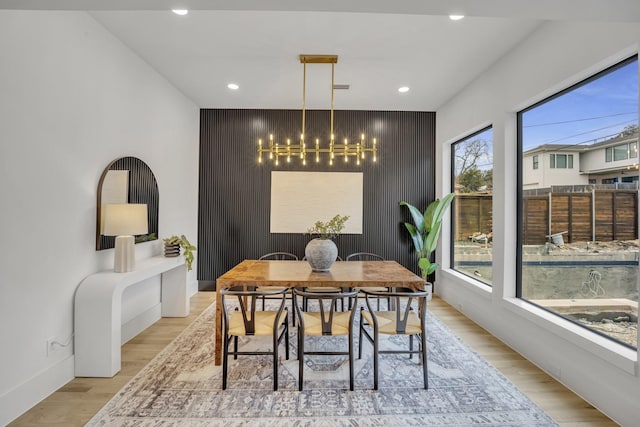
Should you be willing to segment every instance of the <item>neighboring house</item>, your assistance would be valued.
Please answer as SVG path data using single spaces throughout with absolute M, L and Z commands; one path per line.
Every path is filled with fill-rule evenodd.
M 638 181 L 638 135 L 619 137 L 587 146 L 576 145 L 544 144 L 523 153 L 523 189 L 547 188 L 556 185 L 576 185 L 599 184 L 629 183 Z

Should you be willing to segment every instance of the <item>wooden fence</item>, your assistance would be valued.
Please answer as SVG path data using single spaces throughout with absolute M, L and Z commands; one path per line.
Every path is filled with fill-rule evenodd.
M 529 245 L 540 245 L 549 240 L 547 236 L 557 233 L 563 233 L 564 242 L 593 241 L 631 240 L 638 238 L 638 190 L 625 190 L 595 189 L 589 192 L 550 192 L 540 195 L 524 195 L 523 200 L 523 243 Z M 476 194 L 458 194 L 454 200 L 455 224 L 455 240 L 465 240 L 475 232 L 488 233 L 492 230 L 492 195 Z
M 464 240 L 475 233 L 482 233 L 489 234 L 492 230 L 492 194 L 457 194 L 453 203 L 454 218 L 456 218 L 454 230 L 455 236 L 455 240 Z

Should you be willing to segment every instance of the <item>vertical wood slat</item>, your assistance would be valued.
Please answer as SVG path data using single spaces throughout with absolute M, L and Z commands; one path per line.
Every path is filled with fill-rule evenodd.
M 357 167 L 351 158 L 347 167 L 341 160 L 329 167 L 327 155 L 323 155 L 319 165 L 309 159 L 304 167 L 299 160 L 276 167 L 269 163 L 257 164 L 257 138 L 267 139 L 269 134 L 295 140 L 299 134 L 301 117 L 299 110 L 249 110 L 203 109 L 200 114 L 199 202 L 198 215 L 198 277 L 201 289 L 211 289 L 216 278 L 245 258 L 256 258 L 265 253 L 282 250 L 302 256 L 309 237 L 302 234 L 271 234 L 269 228 L 271 171 L 362 171 L 364 176 L 363 235 L 341 235 L 336 240 L 341 258 L 358 251 L 374 252 L 400 263 L 417 272 L 417 262 L 411 241 L 403 223 L 410 220 L 409 213 L 398 205 L 402 199 L 423 209 L 435 197 L 435 112 L 399 112 L 335 111 L 335 134 L 355 142 L 361 133 L 378 139 L 378 163 L 373 163 L 370 158 Z M 327 146 L 329 111 L 307 111 L 307 142 L 321 137 L 321 145 Z M 310 225 L 318 218 L 310 218 Z

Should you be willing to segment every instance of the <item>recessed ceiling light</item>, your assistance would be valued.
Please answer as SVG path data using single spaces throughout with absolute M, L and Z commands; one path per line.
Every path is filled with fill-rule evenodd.
M 449 15 L 450 20 L 455 21 L 457 21 L 462 19 L 466 16 L 462 15 Z
M 232 90 L 236 90 L 239 89 L 239 85 L 238 85 L 234 83 L 229 83 L 227 86 L 228 88 Z
M 405 86 L 398 88 L 398 92 L 403 93 L 405 93 L 409 91 L 409 87 L 408 86 Z
M 183 16 L 188 14 L 188 10 L 184 9 L 173 9 L 172 12 L 178 15 L 179 15 Z

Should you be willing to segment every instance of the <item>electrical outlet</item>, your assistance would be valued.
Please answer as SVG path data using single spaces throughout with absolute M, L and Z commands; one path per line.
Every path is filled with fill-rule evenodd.
M 54 345 L 55 337 L 50 337 L 46 342 L 46 352 L 47 358 L 54 350 Z

